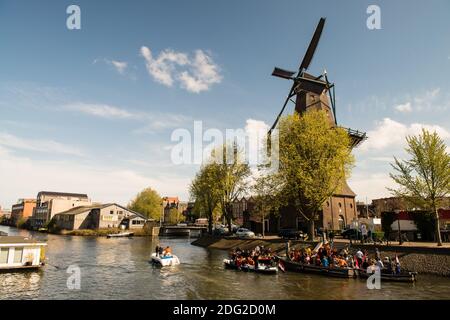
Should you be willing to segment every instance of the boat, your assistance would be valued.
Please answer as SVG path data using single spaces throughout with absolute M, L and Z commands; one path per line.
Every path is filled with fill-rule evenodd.
M 163 267 L 168 266 L 173 266 L 181 264 L 179 258 L 175 255 L 161 255 L 154 253 L 152 253 L 151 258 L 152 263 L 159 265 Z
M 107 237 L 108 238 L 126 237 L 131 237 L 135 234 L 132 232 L 122 232 L 120 233 L 112 234 L 108 234 Z
M 45 257 L 44 248 L 48 243 L 28 237 L 16 236 L 0 236 L 0 271 L 5 272 L 31 270 L 38 269 L 44 265 Z
M 388 282 L 402 282 L 413 283 L 417 281 L 417 272 L 403 272 L 399 274 L 396 274 L 391 272 L 386 269 L 382 269 L 384 270 L 381 270 L 380 277 L 381 281 Z M 365 279 L 369 278 L 374 273 L 369 273 L 365 270 L 359 269 L 358 274 L 360 278 Z
M 240 266 L 237 266 L 234 260 L 230 259 L 224 259 L 223 261 L 226 268 L 237 270 L 239 270 L 249 272 L 253 272 L 265 274 L 275 274 L 278 272 L 278 268 L 270 263 L 265 263 L 265 261 L 260 259 L 258 265 L 257 269 L 254 265 L 245 264 Z
M 295 262 L 285 257 L 281 257 L 277 256 L 280 262 L 287 271 L 290 271 L 302 273 L 309 273 L 323 275 L 332 277 L 347 278 L 356 278 L 358 274 L 354 268 L 346 268 L 328 267 L 318 266 L 311 264 L 306 264 L 298 262 Z

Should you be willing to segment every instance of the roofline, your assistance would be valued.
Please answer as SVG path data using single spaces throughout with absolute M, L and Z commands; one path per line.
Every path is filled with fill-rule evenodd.
M 47 243 L 41 242 L 26 242 L 22 243 L 0 243 L 0 247 L 19 247 L 36 246 L 47 246 Z
M 128 211 L 141 218 L 146 220 L 150 220 L 148 218 L 141 214 L 125 207 L 116 203 L 106 203 L 108 204 L 103 204 L 88 206 L 83 206 L 75 207 L 57 214 L 54 216 L 66 214 L 70 214 L 70 211 L 74 211 L 78 209 L 85 208 L 86 210 L 79 213 L 73 214 L 76 215 L 80 214 L 86 211 L 90 211 L 94 209 L 103 209 L 107 207 L 115 205 L 116 206 Z
M 48 191 L 41 191 L 37 194 L 37 198 L 38 197 L 42 195 L 55 195 L 68 196 L 79 197 L 88 198 L 87 194 L 75 193 L 60 192 Z

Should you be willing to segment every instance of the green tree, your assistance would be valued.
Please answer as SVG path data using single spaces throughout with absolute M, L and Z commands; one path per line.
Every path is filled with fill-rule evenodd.
M 268 218 L 270 214 L 278 215 L 280 203 L 278 200 L 279 196 L 277 188 L 274 188 L 275 184 L 273 180 L 274 176 L 266 175 L 268 176 L 261 176 L 257 178 L 255 183 L 252 188 L 253 194 L 254 205 L 250 214 L 253 217 L 257 219 L 261 219 L 262 223 L 262 234 L 264 238 L 265 233 L 264 224 L 264 220 Z
M 146 188 L 137 195 L 128 205 L 129 209 L 140 213 L 144 215 L 150 219 L 154 219 L 158 221 L 161 219 L 162 209 L 162 200 L 159 194 L 154 190 L 150 188 Z
M 213 163 L 206 163 L 201 167 L 199 172 L 196 175 L 191 184 L 189 189 L 191 198 L 195 201 L 194 210 L 199 213 L 200 217 L 204 212 L 208 220 L 208 232 L 212 235 L 212 225 L 214 218 L 214 212 L 216 212 L 218 208 L 220 199 L 220 193 L 215 184 L 217 179 L 217 171 Z
M 345 129 L 331 126 L 325 111 L 318 111 L 309 111 L 302 115 L 294 114 L 283 117 L 280 122 L 278 135 L 279 139 L 279 167 L 277 172 L 263 172 L 263 176 L 269 184 L 274 196 L 273 202 L 277 207 L 288 206 L 297 212 L 309 225 L 308 233 L 310 240 L 314 238 L 315 221 L 325 201 L 342 188 L 344 182 L 349 177 L 355 158 L 351 155 L 350 138 Z
M 168 218 L 166 222 L 169 224 L 175 225 L 179 223 L 180 221 L 180 215 L 181 215 L 177 208 L 172 208 L 169 210 L 168 217 Z
M 400 160 L 394 157 L 394 163 L 391 165 L 395 172 L 389 175 L 399 186 L 399 189 L 388 189 L 395 195 L 403 198 L 409 203 L 434 214 L 436 239 L 438 246 L 442 246 L 438 209 L 444 200 L 450 193 L 450 156 L 446 150 L 445 142 L 439 136 L 436 132 L 432 133 L 422 128 L 422 133 L 417 136 L 408 136 L 406 139 L 407 143 L 406 152 L 410 158 L 407 160 Z
M 215 172 L 216 179 L 211 187 L 217 190 L 220 194 L 220 198 L 219 203 L 222 213 L 226 220 L 230 231 L 232 230 L 232 223 L 233 215 L 232 204 L 247 192 L 251 171 L 249 165 L 245 163 L 243 153 L 239 149 L 236 143 L 228 143 L 214 150 L 211 155 L 212 167 Z

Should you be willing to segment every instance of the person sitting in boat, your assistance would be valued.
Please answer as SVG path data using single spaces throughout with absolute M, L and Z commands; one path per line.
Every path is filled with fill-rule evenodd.
M 399 259 L 397 255 L 396 255 L 394 259 L 395 265 L 395 272 L 396 274 L 400 274 L 401 272 L 401 267 Z
M 370 265 L 369 259 L 367 258 L 365 259 L 363 259 L 362 264 L 359 265 L 361 269 L 362 268 L 364 270 L 366 270 Z
M 162 256 L 164 252 L 164 248 L 162 246 L 158 246 L 158 255 L 161 256 Z
M 168 246 L 164 249 L 163 254 L 163 256 L 168 257 L 168 256 L 172 256 L 172 250 L 170 246 Z
M 339 257 L 337 261 L 338 263 L 338 267 L 343 268 L 347 268 L 348 266 L 347 262 L 344 258 L 340 257 L 340 259 Z
M 361 266 L 363 262 L 364 253 L 360 250 L 362 249 L 358 249 L 356 253 L 356 257 L 358 264 L 359 265 Z
M 322 259 L 321 263 L 323 267 L 329 267 L 329 262 L 328 257 L 324 255 Z
M 375 260 L 372 259 L 369 266 L 365 269 L 363 270 L 367 270 L 368 273 L 374 273 L 377 269 L 377 267 L 375 263 Z
M 384 268 L 384 265 L 382 261 L 380 260 L 382 259 L 377 259 L 376 261 L 376 265 L 380 270 Z

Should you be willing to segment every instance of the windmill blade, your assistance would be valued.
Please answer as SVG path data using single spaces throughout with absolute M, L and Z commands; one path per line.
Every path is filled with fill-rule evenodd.
M 286 79 L 292 79 L 295 73 L 295 71 L 291 71 L 282 69 L 277 67 L 275 67 L 273 73 L 272 71 L 272 76 L 274 76 Z
M 270 129 L 268 133 L 269 138 L 270 137 L 272 132 L 275 128 L 283 112 L 292 96 L 293 92 L 295 88 L 295 82 L 291 89 L 285 101 L 283 106 L 274 123 Z
M 336 125 L 337 125 L 336 111 L 335 104 L 335 88 L 334 84 L 331 84 L 328 79 L 326 69 L 324 72 L 324 77 L 327 85 L 327 89 L 329 96 L 332 108 L 334 120 Z
M 313 57 L 320 39 L 324 26 L 325 22 L 325 18 L 321 18 L 317 26 L 314 34 L 302 61 L 299 68 L 299 75 L 304 70 L 308 69 Z

